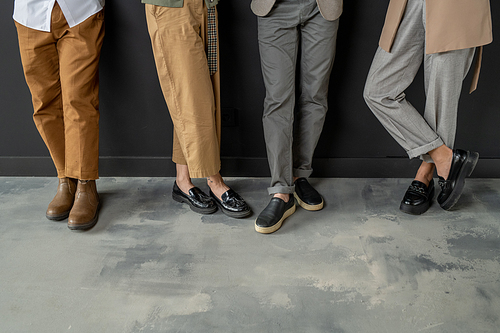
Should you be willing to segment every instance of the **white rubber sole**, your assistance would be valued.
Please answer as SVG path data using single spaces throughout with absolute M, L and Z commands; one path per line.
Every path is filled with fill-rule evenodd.
M 294 193 L 294 197 L 295 197 L 298 203 L 302 208 L 307 210 L 310 211 L 316 211 L 321 210 L 324 206 L 324 202 L 323 200 L 320 204 L 314 205 L 310 205 L 302 201 L 296 193 Z
M 281 219 L 274 225 L 270 227 L 260 227 L 255 224 L 255 230 L 260 233 L 267 234 L 272 233 L 278 230 L 282 225 L 285 219 L 294 213 L 296 209 L 296 205 L 294 205 L 286 211 L 284 213 Z

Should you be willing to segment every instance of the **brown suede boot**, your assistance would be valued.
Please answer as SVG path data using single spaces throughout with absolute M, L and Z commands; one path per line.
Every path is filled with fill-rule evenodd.
M 69 178 L 59 178 L 59 183 L 56 195 L 50 203 L 46 212 L 46 217 L 50 220 L 59 221 L 67 218 L 73 205 L 75 196 L 76 188 L 76 180 Z
M 99 206 L 100 206 L 99 197 L 97 192 L 95 180 L 78 180 L 78 183 L 73 207 L 69 215 L 68 222 L 68 228 L 72 230 L 83 230 L 91 228 L 97 223 Z

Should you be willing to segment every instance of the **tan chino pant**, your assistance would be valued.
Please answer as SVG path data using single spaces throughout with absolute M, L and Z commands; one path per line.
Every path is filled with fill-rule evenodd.
M 172 159 L 176 164 L 187 165 L 191 177 L 198 178 L 212 176 L 220 171 L 220 86 L 219 71 L 210 76 L 206 54 L 207 44 L 207 8 L 204 0 L 185 0 L 183 8 L 172 8 L 145 4 L 147 22 L 160 83 L 174 126 L 173 150 Z
M 34 110 L 33 119 L 40 134 L 48 148 L 60 178 L 67 177 L 87 180 L 98 179 L 99 111 L 99 96 L 98 65 L 104 34 L 104 11 L 99 12 L 73 28 L 69 27 L 59 6 L 56 1 L 51 18 L 51 32 L 44 32 L 28 28 L 16 22 L 22 63 L 26 80 L 31 93 Z

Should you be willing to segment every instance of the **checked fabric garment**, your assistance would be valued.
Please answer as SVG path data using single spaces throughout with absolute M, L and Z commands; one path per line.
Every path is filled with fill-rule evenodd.
M 208 47 L 207 54 L 208 64 L 211 76 L 217 71 L 217 37 L 216 16 L 215 7 L 209 7 L 208 10 Z

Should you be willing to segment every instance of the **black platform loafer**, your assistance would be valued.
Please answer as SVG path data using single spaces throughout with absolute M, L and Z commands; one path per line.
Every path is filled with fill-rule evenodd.
M 427 211 L 434 196 L 435 188 L 434 184 L 434 180 L 431 180 L 428 186 L 421 182 L 416 180 L 414 180 L 409 187 L 406 192 L 400 206 L 400 210 L 406 213 L 414 215 L 419 215 Z
M 324 207 L 324 202 L 322 197 L 309 183 L 306 178 L 299 178 L 294 183 L 295 187 L 295 191 L 294 195 L 297 200 L 298 204 L 303 208 L 310 211 L 315 211 L 320 210 Z
M 229 190 L 222 194 L 221 199 L 220 201 L 210 189 L 209 195 L 225 215 L 235 218 L 242 218 L 247 216 L 251 214 L 251 209 L 241 196 L 233 190 L 229 188 Z
M 479 159 L 479 155 L 477 152 L 473 152 L 456 149 L 453 152 L 453 156 L 450 171 L 447 180 L 439 176 L 439 184 L 441 188 L 441 192 L 438 196 L 437 201 L 443 209 L 448 210 L 452 208 L 458 201 L 462 193 L 465 182 L 465 178 L 471 175 Z
M 189 195 L 188 195 L 181 191 L 175 181 L 172 192 L 172 198 L 176 201 L 181 203 L 185 203 L 189 204 L 191 210 L 197 213 L 204 214 L 209 214 L 213 213 L 218 209 L 215 203 L 211 198 L 198 188 L 194 187 L 189 190 Z
M 277 231 L 281 226 L 284 220 L 295 212 L 295 202 L 294 197 L 290 195 L 289 197 L 289 201 L 285 203 L 282 199 L 274 197 L 271 200 L 264 210 L 259 215 L 255 222 L 255 230 L 260 233 L 271 233 Z

